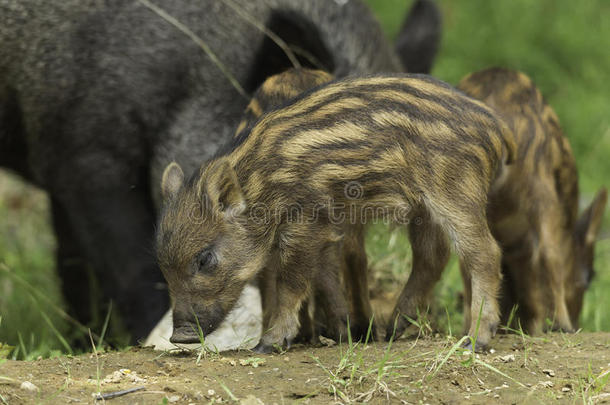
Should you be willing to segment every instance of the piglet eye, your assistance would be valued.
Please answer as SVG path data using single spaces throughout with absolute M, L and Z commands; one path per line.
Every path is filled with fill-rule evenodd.
M 204 273 L 208 273 L 212 272 L 215 268 L 217 264 L 217 259 L 214 253 L 211 249 L 207 249 L 199 253 L 197 260 L 198 271 Z

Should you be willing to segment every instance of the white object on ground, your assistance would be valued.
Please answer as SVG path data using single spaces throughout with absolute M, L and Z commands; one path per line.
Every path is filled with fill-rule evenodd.
M 20 389 L 30 392 L 36 392 L 38 391 L 38 387 L 32 383 L 28 381 L 24 381 L 20 386 Z
M 246 285 L 239 300 L 218 328 L 212 333 L 205 337 L 205 346 L 210 349 L 221 351 L 231 350 L 239 348 L 252 348 L 258 343 L 262 329 L 262 314 L 260 293 L 258 288 L 250 285 Z M 154 350 L 168 350 L 183 347 L 191 349 L 198 348 L 201 344 L 175 345 L 169 342 L 173 328 L 171 310 L 169 310 L 159 322 L 146 339 L 144 346 L 154 346 Z

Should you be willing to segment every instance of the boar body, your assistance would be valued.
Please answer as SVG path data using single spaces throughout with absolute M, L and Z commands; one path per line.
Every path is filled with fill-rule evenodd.
M 543 331 L 545 318 L 554 321 L 551 327 L 572 332 L 577 326 L 583 295 L 593 276 L 593 251 L 595 238 L 599 229 L 606 201 L 606 190 L 602 189 L 589 207 L 578 219 L 578 178 L 575 162 L 568 139 L 563 135 L 557 115 L 545 101 L 531 79 L 521 72 L 500 68 L 491 68 L 466 76 L 457 87 L 472 97 L 481 100 L 496 110 L 514 132 L 517 149 L 516 159 L 502 183 L 492 188 L 488 212 L 490 227 L 503 252 L 502 267 L 506 277 L 503 293 L 503 316 L 506 321 L 513 305 L 517 304 L 524 329 L 533 334 Z M 466 276 L 465 315 L 469 314 L 469 282 Z
M 183 172 L 176 163 L 166 168 L 161 186 L 166 200 L 157 235 L 157 256 L 173 297 L 174 328 L 173 341 L 187 343 L 197 339 L 192 326 L 198 323 L 205 334 L 214 330 L 236 301 L 245 284 L 264 271 L 271 283 L 273 302 L 265 302 L 264 332 L 257 349 L 267 351 L 274 345 L 289 344 L 298 331 L 298 313 L 303 300 L 308 297 L 317 274 L 336 271 L 324 253 L 330 242 L 375 219 L 407 224 L 414 254 L 413 271 L 395 307 L 396 327 L 390 327 L 386 336 L 401 335 L 408 323 L 404 316 L 414 317 L 447 263 L 451 242 L 472 282 L 473 321 L 469 331 L 480 347 L 488 344 L 498 323 L 497 293 L 500 286 L 500 249 L 488 229 L 485 213 L 491 184 L 503 173 L 515 150 L 511 132 L 489 107 L 426 75 L 351 78 L 335 81 L 297 97 L 285 106 L 262 116 L 251 129 L 244 131 L 185 182 Z M 482 316 L 477 333 L 477 315 Z
M 58 239 L 57 264 L 70 314 L 86 324 L 93 320 L 89 268 L 101 286 L 104 301 L 113 299 L 134 339 L 145 336 L 169 305 L 162 277 L 152 253 L 155 217 L 160 199 L 158 185 L 163 170 L 170 161 L 177 161 L 190 171 L 231 137 L 248 98 L 242 97 L 203 50 L 194 41 L 138 1 L 108 0 L 0 0 L 0 165 L 12 169 L 50 193 L 54 229 Z M 403 70 L 372 14 L 360 0 L 343 3 L 324 0 L 262 0 L 240 2 L 240 9 L 300 51 L 297 57 L 305 67 L 314 64 L 340 76 L 345 74 Z M 201 37 L 247 93 L 254 91 L 266 77 L 292 65 L 280 48 L 225 1 L 200 1 L 170 0 L 158 5 Z

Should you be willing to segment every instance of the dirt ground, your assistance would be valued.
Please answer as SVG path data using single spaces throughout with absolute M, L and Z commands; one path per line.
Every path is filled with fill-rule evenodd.
M 191 404 L 236 402 L 245 404 L 332 403 L 438 403 L 449 404 L 472 403 L 610 403 L 610 333 L 580 333 L 575 335 L 549 334 L 539 338 L 522 337 L 517 335 L 498 335 L 493 342 L 493 351 L 476 355 L 456 349 L 456 339 L 439 336 L 397 340 L 389 348 L 387 343 L 336 345 L 330 347 L 294 346 L 283 354 L 260 355 L 246 351 L 207 354 L 156 352 L 148 348 L 133 348 L 128 351 L 63 357 L 30 362 L 8 361 L 0 365 L 0 404 L 42 403 L 94 403 L 96 392 L 109 393 L 139 387 L 144 389 L 104 401 L 114 404 Z

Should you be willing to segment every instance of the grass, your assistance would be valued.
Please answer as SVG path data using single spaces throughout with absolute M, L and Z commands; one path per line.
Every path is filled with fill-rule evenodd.
M 579 169 L 583 201 L 589 201 L 596 190 L 610 177 L 610 63 L 610 2 L 603 0 L 585 0 L 575 3 L 571 0 L 474 0 L 470 1 L 438 0 L 444 16 L 443 42 L 433 71 L 434 75 L 453 84 L 467 73 L 493 65 L 506 66 L 522 70 L 533 78 L 558 114 L 565 132 L 572 144 Z M 55 274 L 53 254 L 56 245 L 52 236 L 47 198 L 41 193 L 23 185 L 14 178 L 2 173 L 0 177 L 0 245 L 0 342 L 18 347 L 11 354 L 12 358 L 27 359 L 59 355 L 70 351 L 70 342 L 73 338 L 71 324 L 60 311 L 63 307 L 59 282 Z M 406 280 L 411 261 L 410 251 L 405 233 L 400 228 L 389 232 L 382 226 L 375 226 L 366 238 L 371 265 L 375 272 L 375 286 L 379 293 Z M 596 249 L 596 276 L 584 302 L 580 326 L 587 331 L 610 330 L 610 238 L 610 215 L 606 214 L 602 238 Z M 435 329 L 447 332 L 460 330 L 462 322 L 460 298 L 461 280 L 456 261 L 453 257 L 434 293 L 435 300 L 429 311 Z M 413 1 L 395 0 L 366 0 L 376 13 L 390 39 L 397 34 L 404 14 Z M 76 332 L 82 338 L 87 338 L 86 333 L 81 330 Z
M 395 377 L 397 372 L 405 368 L 404 360 L 411 350 L 402 351 L 398 353 L 392 351 L 393 338 L 389 341 L 377 360 L 371 361 L 369 357 L 365 358 L 366 351 L 370 351 L 371 346 L 367 346 L 370 335 L 370 327 L 364 342 L 353 342 L 350 335 L 346 346 L 340 345 L 338 365 L 334 366 L 325 366 L 318 357 L 312 355 L 311 357 L 327 376 L 328 391 L 336 400 L 340 400 L 346 403 L 357 402 L 368 402 L 376 393 L 388 397 L 398 398 L 397 394 L 388 385 L 386 381 L 390 376 Z M 417 344 L 417 340 L 411 345 L 411 349 Z

